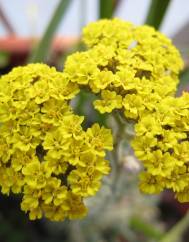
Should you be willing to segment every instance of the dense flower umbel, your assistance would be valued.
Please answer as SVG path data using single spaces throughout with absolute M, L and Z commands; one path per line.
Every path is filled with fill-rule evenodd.
M 158 193 L 164 189 L 172 189 L 180 201 L 189 201 L 189 169 L 188 165 L 189 157 L 189 94 L 185 94 L 179 98 L 174 98 L 178 79 L 178 74 L 183 64 L 179 53 L 168 38 L 151 27 L 145 26 L 137 27 L 131 24 L 117 19 L 112 20 L 102 20 L 88 25 L 83 32 L 83 40 L 89 50 L 82 52 L 78 52 L 68 57 L 63 73 L 58 71 L 43 64 L 31 64 L 27 66 L 15 68 L 8 74 L 1 77 L 0 82 L 0 184 L 2 193 L 7 194 L 11 192 L 22 194 L 21 209 L 29 213 L 30 219 L 37 219 L 43 216 L 51 220 L 59 221 L 65 218 L 75 219 L 86 215 L 87 209 L 83 203 L 84 198 L 94 195 L 100 188 L 102 176 L 110 172 L 109 162 L 105 158 L 105 150 L 112 150 L 112 136 L 110 130 L 95 124 L 86 130 L 82 128 L 83 117 L 74 114 L 69 101 L 77 95 L 81 88 L 87 88 L 101 98 L 94 101 L 94 107 L 102 113 L 109 112 L 118 109 L 128 119 L 134 120 L 136 136 L 133 141 L 132 145 L 136 155 L 144 164 L 144 171 L 141 175 L 140 189 L 148 193 Z
M 9 194 L 10 192 L 23 194 L 21 205 L 22 210 L 29 213 L 30 219 L 36 219 L 44 216 L 49 219 L 57 221 L 62 220 L 67 217 L 71 219 L 79 218 L 86 215 L 87 209 L 83 202 L 83 198 L 94 195 L 99 190 L 101 182 L 102 176 L 110 172 L 109 163 L 105 158 L 105 150 L 112 150 L 112 138 L 110 130 L 104 128 L 96 124 L 84 131 L 81 125 L 84 118 L 74 114 L 68 102 L 79 92 L 78 84 L 69 81 L 64 74 L 56 71 L 55 68 L 51 68 L 44 64 L 31 64 L 27 66 L 15 68 L 8 74 L 1 77 L 0 83 L 0 184 L 2 193 Z
M 189 116 L 189 95 L 185 94 L 180 98 L 174 98 L 178 81 L 178 75 L 183 65 L 179 52 L 172 44 L 170 40 L 162 34 L 158 32 L 153 28 L 148 26 L 141 26 L 137 27 L 129 23 L 116 19 L 111 20 L 102 20 L 90 24 L 84 28 L 83 35 L 83 40 L 89 49 L 84 52 L 78 52 L 68 57 L 64 72 L 67 78 L 82 87 L 85 86 L 89 87 L 91 91 L 102 98 L 94 101 L 94 107 L 102 113 L 108 112 L 110 113 L 115 109 L 120 110 L 126 118 L 134 120 L 135 126 L 136 136 L 132 144 L 133 148 L 138 159 L 142 161 L 144 166 L 144 171 L 141 175 L 141 180 L 140 187 L 143 192 L 150 193 L 158 193 L 164 189 L 171 189 L 176 192 L 177 198 L 181 201 L 189 201 L 189 177 L 188 173 L 189 149 L 189 122 L 187 121 Z
M 132 143 L 136 156 L 143 162 L 145 169 L 141 176 L 140 189 L 146 193 L 158 193 L 164 189 L 172 189 L 176 194 L 179 201 L 184 202 L 189 201 L 189 168 L 188 164 L 189 160 L 189 94 L 184 92 L 183 96 L 178 98 L 170 97 L 165 98 L 162 102 L 157 105 L 155 112 L 142 118 L 140 122 L 135 126 L 136 136 Z
M 94 102 L 94 107 L 102 113 L 111 112 L 115 109 L 119 109 L 123 110 L 125 117 L 136 120 L 149 113 L 155 108 L 157 103 L 163 98 L 174 95 L 178 81 L 178 74 L 183 64 L 178 51 L 172 44 L 170 40 L 162 34 L 156 31 L 152 27 L 146 26 L 137 27 L 131 24 L 118 19 L 111 20 L 102 20 L 90 24 L 84 28 L 83 35 L 83 40 L 89 48 L 86 52 L 78 52 L 68 57 L 65 66 L 64 73 L 69 80 L 82 86 L 87 86 L 95 93 L 101 96 L 101 99 Z

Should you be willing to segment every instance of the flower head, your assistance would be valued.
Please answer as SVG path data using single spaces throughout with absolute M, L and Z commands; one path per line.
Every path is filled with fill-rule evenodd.
M 112 150 L 112 136 L 110 130 L 96 125 L 86 131 L 83 129 L 82 124 L 84 118 L 74 114 L 69 102 L 79 91 L 78 84 L 69 80 L 66 75 L 51 68 L 44 64 L 31 64 L 26 66 L 14 68 L 10 73 L 1 77 L 0 85 L 0 184 L 2 193 L 8 194 L 12 191 L 14 193 L 21 193 L 23 196 L 21 204 L 21 209 L 29 214 L 30 219 L 38 219 L 44 216 L 51 220 L 58 221 L 68 218 L 72 219 L 84 217 L 87 212 L 83 199 L 86 197 L 94 195 L 100 188 L 103 175 L 108 173 L 110 169 L 107 161 L 103 160 L 106 150 Z M 92 157 L 89 163 L 89 156 Z
M 162 100 L 156 107 L 155 111 L 141 119 L 135 127 L 135 131 L 136 135 L 132 143 L 135 154 L 143 163 L 145 170 L 141 178 L 141 183 L 140 187 L 142 191 L 152 193 L 158 193 L 164 189 L 172 189 L 175 193 L 179 201 L 184 202 L 188 201 L 188 195 L 189 175 L 188 171 L 189 147 L 189 141 L 188 137 L 189 129 L 189 124 L 188 120 L 189 114 L 189 93 L 184 93 L 181 97 L 177 98 L 172 97 L 168 97 Z M 160 182 L 161 184 L 161 190 L 160 187 Z
M 183 65 L 179 52 L 172 44 L 170 40 L 162 34 L 158 32 L 153 28 L 148 26 L 135 26 L 130 23 L 117 19 L 111 20 L 100 20 L 85 27 L 83 31 L 83 42 L 87 45 L 88 50 L 84 52 L 78 52 L 70 56 L 65 64 L 64 72 L 68 79 L 80 85 L 90 87 L 91 91 L 96 94 L 100 94 L 102 99 L 94 101 L 94 107 L 102 113 L 107 112 L 111 112 L 116 109 L 121 109 L 123 106 L 123 112 L 125 117 L 137 121 L 143 114 L 150 113 L 159 101 L 164 97 L 174 95 L 178 81 L 178 74 Z

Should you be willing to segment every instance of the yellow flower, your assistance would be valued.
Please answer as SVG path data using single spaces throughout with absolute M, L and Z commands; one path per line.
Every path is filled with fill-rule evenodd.
M 87 211 L 82 198 L 92 195 L 100 189 L 101 183 L 95 174 L 97 174 L 101 177 L 110 171 L 108 162 L 98 157 L 98 153 L 105 155 L 105 151 L 111 148 L 112 139 L 110 130 L 98 127 L 96 131 L 92 128 L 91 132 L 84 130 L 82 126 L 84 118 L 74 114 L 70 101 L 79 91 L 78 84 L 70 79 L 70 75 L 61 72 L 57 72 L 55 68 L 51 68 L 44 64 L 29 64 L 29 65 L 15 68 L 9 73 L 1 77 L 0 85 L 0 185 L 2 193 L 9 195 L 11 191 L 16 194 L 18 193 L 23 196 L 21 204 L 21 208 L 24 212 L 28 213 L 31 220 L 39 219 L 45 217 L 53 221 L 59 221 L 69 218 L 73 219 L 82 217 L 86 215 Z M 75 183 L 69 184 L 69 176 L 75 182 L 78 176 L 72 177 L 73 171 L 78 175 L 82 170 L 82 176 L 86 177 L 90 180 L 91 188 L 89 187 L 90 192 L 85 193 L 81 192 L 76 196 L 74 192 L 77 186 Z M 87 72 L 82 65 L 83 74 L 89 75 L 91 71 Z M 81 80 L 85 80 L 85 76 L 80 75 Z M 84 183 L 79 182 L 83 188 Z M 93 60 L 93 66 L 97 66 Z
M 135 126 L 136 136 L 142 136 L 144 135 L 148 137 L 153 137 L 159 135 L 159 136 L 162 135 L 163 131 L 163 129 L 161 125 L 156 119 L 153 115 L 147 115 L 141 119 Z
M 141 134 L 140 138 L 137 138 L 137 137 L 133 139 L 132 143 L 131 143 L 137 157 L 139 159 L 143 161 L 143 160 L 147 160 L 149 155 L 153 149 L 155 150 L 157 143 L 157 138 L 153 137 L 149 137 L 146 135 L 142 136 Z
M 70 192 L 69 191 L 68 201 L 70 205 L 70 207 L 68 211 L 68 218 L 71 219 L 76 219 L 80 218 L 79 219 L 84 217 L 85 216 L 86 216 L 88 211 L 83 202 L 81 196 L 78 196 Z
M 38 130 L 32 130 L 32 128 L 24 126 L 22 126 L 20 132 L 14 134 L 10 140 L 10 143 L 13 143 L 13 147 L 14 149 L 18 149 L 24 152 L 26 152 L 30 150 L 31 148 L 34 149 L 36 148 L 38 144 L 40 139 L 39 137 L 41 132 Z
M 74 194 L 79 195 L 83 197 L 91 196 L 95 194 L 99 190 L 100 184 L 100 180 L 102 176 L 99 172 L 94 169 L 87 170 L 86 168 L 79 168 L 81 169 L 73 170 L 68 177 L 68 181 L 71 187 L 73 195 Z
M 109 174 L 110 170 L 110 168 L 109 161 L 105 160 L 101 158 L 97 158 L 95 165 L 95 169 L 102 174 L 106 174 L 105 175 Z M 89 168 L 90 170 L 90 167 Z
M 9 194 L 12 189 L 13 194 L 14 193 L 20 193 L 25 182 L 24 181 L 22 174 L 20 173 L 15 172 L 10 166 L 10 168 L 0 167 L 0 180 L 1 192 L 4 194 L 10 195 Z
M 66 62 L 64 72 L 72 82 L 78 83 L 81 87 L 85 86 L 90 88 L 93 93 L 108 93 L 114 93 L 119 99 L 116 108 L 122 108 L 120 100 L 122 96 L 125 117 L 136 121 L 142 117 L 156 109 L 156 105 L 165 97 L 174 95 L 176 91 L 176 87 L 178 83 L 178 72 L 183 68 L 183 63 L 179 53 L 168 38 L 151 27 L 147 26 L 135 26 L 130 23 L 117 19 L 110 20 L 100 20 L 94 23 L 90 23 L 83 31 L 83 42 L 87 45 L 88 49 L 84 52 L 78 52 L 70 56 Z M 115 98 L 101 98 L 104 100 L 96 100 L 94 103 L 95 108 L 102 112 L 111 112 L 114 108 L 116 102 L 109 103 Z
M 147 170 L 150 174 L 154 176 L 158 175 L 164 177 L 171 175 L 171 173 L 174 169 L 177 164 L 177 160 L 173 157 L 171 155 L 169 152 L 161 153 L 163 152 L 159 149 L 149 153 L 148 158 L 149 159 L 144 162 L 144 165 Z
M 70 144 L 69 148 L 65 154 L 65 158 L 68 162 L 70 164 L 75 166 L 76 165 L 83 166 L 81 167 L 85 166 L 85 164 L 82 158 L 83 155 L 89 151 L 89 148 L 87 144 L 85 139 L 83 140 L 74 140 L 74 138 Z
M 61 180 L 54 177 L 47 181 L 47 183 L 42 192 L 42 199 L 46 205 L 51 203 L 55 205 L 55 206 L 59 206 L 61 204 L 66 200 L 67 196 L 67 190 L 66 186 L 61 186 Z
M 36 104 L 40 104 L 48 100 L 49 100 L 50 97 L 49 92 L 49 83 L 44 79 L 39 82 L 35 82 L 31 88 L 26 91 L 26 93 L 30 99 L 34 99 L 36 103 Z
M 63 135 L 62 130 L 59 126 L 59 128 L 53 131 L 47 133 L 44 139 L 43 145 L 44 149 L 48 151 L 47 154 L 47 155 L 53 159 L 60 159 L 64 154 L 65 150 L 68 150 L 69 148 L 70 143 L 68 139 L 69 138 L 64 138 L 64 133 Z
M 189 144 L 188 136 L 189 128 L 189 124 L 188 120 L 189 114 L 189 93 L 184 93 L 180 98 L 168 97 L 164 98 L 161 102 L 157 104 L 153 112 L 141 118 L 135 126 L 135 131 L 136 135 L 132 143 L 135 154 L 143 163 L 146 172 L 141 178 L 141 190 L 147 193 L 158 193 L 164 188 L 171 189 L 176 192 L 176 196 L 179 200 L 184 202 L 188 201 L 187 189 L 189 182 L 187 165 L 189 156 L 188 148 Z M 162 182 L 162 188 L 161 190 L 158 183 Z M 148 182 L 149 178 L 151 182 Z
M 165 184 L 167 189 L 171 189 L 175 192 L 182 192 L 183 190 L 187 190 L 188 185 L 189 181 L 188 175 L 187 173 L 187 169 L 184 165 L 180 167 L 176 167 L 173 171 L 171 175 L 166 178 L 166 180 Z
M 65 158 L 52 158 L 52 156 L 57 157 L 57 154 L 55 153 L 53 153 L 49 151 L 48 153 L 47 151 L 47 155 L 44 158 L 45 161 L 47 165 L 52 172 L 53 173 L 57 175 L 61 174 L 65 174 L 67 169 L 68 169 L 68 165 L 69 165 Z
M 88 128 L 86 133 L 87 135 L 87 141 L 90 148 L 94 154 L 96 154 L 103 157 L 105 156 L 105 149 L 110 150 L 114 149 L 113 148 L 113 142 L 111 132 L 110 130 L 103 127 L 101 129 L 100 126 L 98 124 L 94 124 L 91 128 Z
M 149 194 L 157 194 L 161 192 L 163 190 L 164 186 L 164 180 L 160 177 L 162 176 L 154 176 L 146 172 L 144 172 L 140 174 L 140 182 L 139 187 L 142 192 Z
M 32 162 L 28 164 L 22 169 L 22 172 L 25 177 L 25 181 L 27 185 L 33 188 L 40 189 L 46 186 L 47 181 L 50 176 L 51 176 L 52 170 L 48 168 L 46 164 L 45 166 L 45 163 L 36 162 Z
M 42 210 L 40 205 L 41 191 L 41 190 L 33 188 L 26 186 L 24 188 L 24 195 L 21 204 L 21 209 L 26 212 L 30 211 L 29 212 L 29 218 L 32 220 L 38 219 L 42 218 Z
M 109 113 L 113 111 L 114 109 L 118 109 L 122 108 L 122 99 L 121 95 L 117 95 L 115 91 L 102 90 L 101 94 L 102 100 L 98 100 L 94 101 L 94 106 L 98 111 L 102 113 L 109 112 Z
M 90 58 L 90 55 L 86 52 L 81 53 L 77 52 L 72 55 L 68 57 L 66 63 L 65 62 L 64 73 L 65 75 L 70 81 L 75 82 L 82 85 L 84 84 L 88 84 L 90 80 L 92 80 L 96 74 L 97 66 L 94 60 Z
M 12 153 L 13 153 L 12 146 L 7 142 L 5 138 L 0 136 L 0 155 L 1 161 L 2 163 L 6 163 L 8 162 L 10 158 Z
M 141 97 L 134 94 L 128 94 L 123 100 L 123 106 L 125 110 L 124 115 L 125 113 L 125 117 L 132 119 L 137 119 L 139 115 L 139 110 L 140 112 L 140 113 L 144 113 L 145 109 L 145 106 L 140 104 L 144 103 L 143 102 L 143 101 Z
M 4 103 L 0 103 L 0 122 L 5 122 L 11 120 L 13 117 L 15 120 L 16 114 L 16 110 L 15 108 L 11 108 L 9 103 L 10 103 L 12 102 L 6 103 L 8 102 L 2 102 Z
M 175 197 L 179 200 L 178 201 L 182 203 L 187 202 L 189 201 L 189 192 L 188 187 L 188 186 L 184 188 L 186 189 L 184 189 L 179 192 L 177 192 Z
M 62 221 L 66 218 L 67 214 L 67 211 L 69 207 L 68 204 L 65 210 L 65 204 L 64 206 L 62 205 L 55 206 L 54 204 L 46 205 L 48 204 L 43 204 L 43 206 L 42 206 L 45 217 L 52 221 Z
M 175 158 L 176 158 L 181 161 L 181 165 L 189 160 L 189 141 L 182 141 L 184 142 L 175 144 L 174 149 L 175 154 Z
M 63 101 L 50 98 L 46 103 L 45 103 L 41 109 L 41 111 L 43 114 L 41 118 L 42 122 L 49 124 L 52 124 L 56 126 L 59 126 L 61 121 L 63 120 L 65 116 L 70 115 L 72 114 L 71 109 L 69 105 L 68 105 L 66 101 Z
M 121 45 L 126 45 L 130 42 L 128 40 L 132 41 L 132 37 L 129 32 L 133 29 L 133 25 L 131 23 L 122 21 L 122 20 L 117 19 L 109 20 L 104 19 L 97 22 L 91 23 L 83 29 L 83 39 L 85 43 L 86 43 L 88 47 L 92 47 L 101 43 L 108 46 L 111 45 L 115 45 L 117 44 L 117 40 L 119 40 Z
M 99 73 L 96 78 L 93 82 L 93 84 L 97 90 L 101 90 L 104 89 L 110 84 L 114 82 L 114 76 L 112 72 L 110 71 L 105 71 L 106 70 L 99 72 Z M 92 80 L 91 83 L 92 85 Z
M 27 152 L 21 151 L 19 150 L 11 156 L 12 167 L 16 172 L 21 171 L 24 166 L 29 163 L 36 161 L 38 161 L 38 160 L 34 153 L 34 150 L 30 150 Z
M 179 200 L 184 201 L 188 200 L 188 150 L 189 142 L 188 138 L 189 128 L 189 94 L 184 94 L 179 98 L 174 98 L 178 81 L 178 75 L 183 65 L 179 52 L 167 37 L 148 26 L 136 26 L 118 19 L 102 20 L 90 24 L 84 29 L 82 38 L 88 49 L 82 52 L 78 52 L 68 57 L 63 72 L 58 72 L 55 68 L 42 64 L 30 64 L 26 66 L 14 68 L 11 72 L 0 78 L 0 184 L 2 192 L 8 195 L 10 191 L 23 195 L 21 209 L 29 214 L 30 220 L 39 219 L 43 216 L 54 221 L 60 221 L 66 218 L 74 219 L 84 217 L 87 212 L 83 199 L 93 195 L 100 189 L 102 177 L 110 172 L 109 162 L 105 160 L 106 150 L 113 150 L 112 134 L 110 130 L 95 124 L 86 130 L 83 129 L 82 124 L 85 118 L 74 114 L 70 102 L 79 92 L 81 88 L 86 88 L 101 98 L 94 101 L 94 107 L 102 113 L 111 112 L 115 109 L 119 109 L 126 119 L 133 119 L 135 126 L 135 137 L 132 143 L 137 158 L 141 160 L 145 170 L 140 177 L 140 190 L 149 194 L 158 193 L 167 188 L 174 190 Z
M 42 213 L 41 207 L 40 209 L 39 207 L 37 208 L 31 209 L 29 213 L 29 216 L 30 220 L 41 219 L 43 214 Z
M 63 73 L 58 73 L 58 74 L 54 80 L 52 81 L 54 82 L 49 83 L 49 86 L 51 90 L 50 96 L 55 99 L 58 100 L 68 100 L 74 98 L 79 92 L 80 91 L 77 84 L 75 83 L 69 82 L 69 81 L 66 75 L 61 74 Z
M 84 119 L 84 117 L 83 116 L 73 115 L 68 115 L 66 116 L 65 116 L 61 123 L 61 131 L 65 138 L 70 138 L 72 137 L 76 139 L 81 139 L 83 138 L 83 134 L 81 124 L 83 123 Z

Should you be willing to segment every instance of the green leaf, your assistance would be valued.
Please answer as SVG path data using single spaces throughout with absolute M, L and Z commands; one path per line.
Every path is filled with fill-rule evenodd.
M 114 8 L 114 0 L 100 0 L 99 5 L 99 17 L 100 19 L 105 18 L 111 18 L 113 16 Z
M 157 29 L 159 29 L 160 26 L 166 13 L 166 12 L 171 1 L 169 0 L 151 0 L 151 2 L 147 16 L 145 23 L 148 25 L 155 27 Z
M 109 114 L 102 114 L 98 112 L 98 111 L 94 109 L 93 104 L 92 104 L 94 100 L 96 100 L 97 97 L 93 94 L 88 91 L 84 90 L 81 90 L 76 99 L 75 110 L 74 110 L 77 114 L 87 116 L 85 117 L 89 117 L 88 122 L 91 123 L 97 122 L 101 125 L 103 125 L 107 127 L 107 123 L 106 123 L 108 115 Z M 90 112 L 90 113 L 87 112 L 91 111 Z
M 0 52 L 0 68 L 3 68 L 7 66 L 10 60 L 10 54 L 6 52 Z
M 36 48 L 32 51 L 31 55 L 28 60 L 28 63 L 41 62 L 45 62 L 47 59 L 49 52 L 49 51 L 53 37 L 60 23 L 60 22 L 65 14 L 68 7 L 71 2 L 71 0 L 60 0 L 60 1 L 55 11 L 41 40 Z
M 160 239 L 162 238 L 163 234 L 161 231 L 151 224 L 148 223 L 141 218 L 137 217 L 132 217 L 130 221 L 130 227 L 136 231 L 139 232 L 143 233 L 146 237 L 159 240 Z
M 189 223 L 189 213 L 187 213 L 184 218 L 179 221 L 160 241 L 161 242 L 181 242 L 182 240 L 182 235 L 186 228 L 187 230 Z

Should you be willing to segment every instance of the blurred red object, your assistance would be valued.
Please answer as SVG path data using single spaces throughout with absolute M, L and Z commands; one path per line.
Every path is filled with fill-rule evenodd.
M 164 192 L 163 191 L 161 201 L 170 205 L 176 209 L 182 217 L 183 216 L 184 216 L 189 209 L 189 202 L 182 203 L 178 202 L 175 198 L 175 194 L 172 192 L 168 190 Z
M 0 51 L 3 51 L 8 52 L 13 54 L 17 54 L 26 53 L 30 52 L 35 45 L 39 40 L 38 38 L 33 38 L 19 37 L 12 35 L 14 36 L 1 37 L 0 40 Z M 74 37 L 56 37 L 53 41 L 52 46 L 52 50 L 56 52 L 63 52 L 78 42 L 78 38 Z
M 3 74 L 7 72 L 15 66 L 22 65 L 26 63 L 27 58 L 32 50 L 39 41 L 39 38 L 35 38 L 19 37 L 15 35 L 10 35 L 6 37 L 0 37 L 0 52 L 4 52 L 8 54 L 10 60 L 8 66 L 7 66 L 1 70 L 1 74 Z M 55 37 L 53 41 L 51 47 L 51 53 L 53 57 L 53 61 L 48 64 L 52 65 L 56 65 L 56 57 L 58 57 L 62 54 L 68 50 L 77 43 L 78 43 L 79 39 L 80 38 L 74 37 Z

